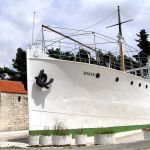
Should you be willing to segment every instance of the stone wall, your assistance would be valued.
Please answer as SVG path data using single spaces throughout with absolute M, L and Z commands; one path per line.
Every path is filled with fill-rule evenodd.
M 28 129 L 28 122 L 29 124 L 28 117 L 28 102 L 27 95 L 23 94 L 5 93 L 0 93 L 0 131 L 20 130 L 22 130 Z

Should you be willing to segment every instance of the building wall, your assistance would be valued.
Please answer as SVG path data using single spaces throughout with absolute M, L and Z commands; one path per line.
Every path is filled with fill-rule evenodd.
M 1 93 L 0 104 L 0 131 L 20 130 L 23 130 L 28 129 L 28 104 L 27 95 L 21 94 L 5 93 Z

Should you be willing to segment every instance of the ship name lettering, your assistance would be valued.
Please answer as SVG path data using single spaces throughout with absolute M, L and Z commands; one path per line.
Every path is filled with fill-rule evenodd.
M 85 70 L 84 75 L 93 76 L 95 76 L 95 73 L 90 72 L 86 72 Z

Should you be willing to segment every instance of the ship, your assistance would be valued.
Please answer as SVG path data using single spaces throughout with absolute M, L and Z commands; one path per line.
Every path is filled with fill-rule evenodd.
M 91 64 L 89 59 L 88 63 L 86 63 L 74 60 L 72 61 L 52 58 L 46 55 L 45 48 L 46 47 L 43 32 L 45 29 L 60 35 L 64 38 L 66 38 L 90 50 L 95 51 L 95 49 L 69 36 L 59 32 L 57 30 L 53 29 L 48 26 L 42 25 L 42 41 L 41 47 L 35 43 L 29 46 L 27 52 L 27 66 L 28 88 L 29 117 L 29 130 L 39 130 L 52 129 L 56 122 L 63 122 L 69 129 L 82 128 L 113 127 L 114 126 L 141 125 L 150 123 L 150 57 L 148 60 L 146 66 L 138 68 L 133 68 L 129 70 L 125 70 L 122 46 L 122 38 L 120 14 L 120 10 L 118 6 L 119 30 L 118 43 L 119 43 L 121 59 L 120 70 L 117 70 L 110 67 L 101 66 L 96 64 Z

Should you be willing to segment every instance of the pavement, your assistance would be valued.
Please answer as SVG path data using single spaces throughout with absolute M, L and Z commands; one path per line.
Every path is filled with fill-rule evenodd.
M 0 132 L 0 147 L 1 149 L 5 147 L 15 147 L 26 148 L 28 145 L 29 147 L 28 142 L 28 130 L 23 130 L 21 131 L 16 131 L 4 132 Z
M 75 150 L 113 150 L 150 150 L 150 141 L 148 141 L 144 140 L 143 134 L 141 130 L 132 131 L 121 133 L 116 134 L 115 137 L 116 143 L 112 145 L 95 145 L 91 144 L 94 143 L 94 139 L 93 137 L 89 137 L 87 146 L 82 147 L 78 147 L 74 145 L 73 146 L 65 147 L 29 147 L 28 142 L 28 131 L 26 130 L 22 130 L 24 131 L 18 131 L 4 132 L 0 132 L 0 150 L 20 149 L 24 149 L 35 150 L 33 149 L 42 150 L 54 150 L 61 149 L 66 150 L 70 149 Z M 74 143 L 74 140 L 73 141 Z

